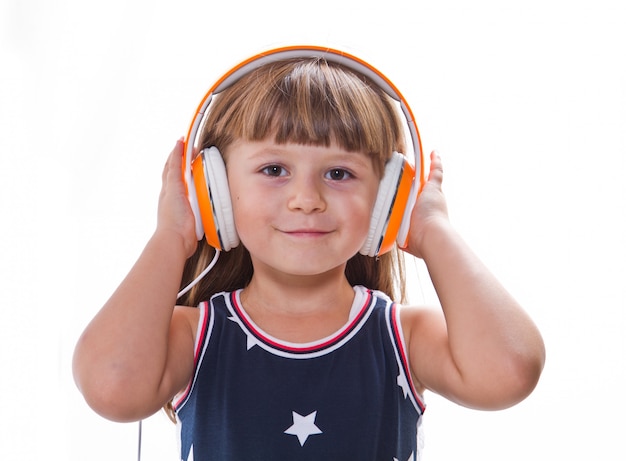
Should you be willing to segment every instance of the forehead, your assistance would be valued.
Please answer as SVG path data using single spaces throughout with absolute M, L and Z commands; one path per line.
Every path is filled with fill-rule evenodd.
M 266 159 L 275 158 L 295 159 L 299 158 L 313 160 L 329 160 L 347 162 L 364 166 L 372 166 L 372 161 L 371 156 L 359 151 L 349 151 L 334 142 L 328 146 L 312 144 L 287 142 L 285 143 L 277 143 L 273 139 L 269 138 L 264 140 L 258 141 L 239 139 L 232 143 L 223 154 L 226 159 L 238 157 L 244 160 Z

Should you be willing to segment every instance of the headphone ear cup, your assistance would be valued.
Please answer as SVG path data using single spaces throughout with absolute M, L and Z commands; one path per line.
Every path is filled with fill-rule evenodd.
M 387 252 L 391 250 L 395 241 L 405 213 L 415 175 L 414 169 L 401 153 L 394 152 L 385 167 L 384 173 L 380 183 L 370 223 L 370 229 L 366 240 L 359 253 L 373 257 Z
M 189 165 L 189 173 L 185 170 L 183 174 L 187 191 L 188 200 L 194 217 L 195 223 L 195 228 L 196 236 L 198 241 L 202 240 L 202 239 L 205 234 L 201 216 L 199 202 L 194 181 L 193 182 L 192 167 L 193 166 Z
M 215 147 L 211 147 L 202 151 L 194 160 L 192 164 L 192 170 L 200 217 L 203 225 L 207 243 L 219 250 L 228 251 L 239 244 L 239 238 L 236 231 L 225 165 L 219 150 Z

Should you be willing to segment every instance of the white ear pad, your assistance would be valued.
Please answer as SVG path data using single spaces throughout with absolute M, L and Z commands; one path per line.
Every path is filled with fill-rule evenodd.
M 403 213 L 403 217 L 396 238 L 397 245 L 401 248 L 406 248 L 408 241 L 408 236 L 410 228 L 412 212 L 416 202 L 418 194 L 416 190 L 419 186 L 419 181 L 414 181 L 412 184 L 408 199 Z
M 238 245 L 240 241 L 235 226 L 232 206 L 225 165 L 222 156 L 217 148 L 213 146 L 202 151 L 204 168 L 211 201 L 213 215 L 217 231 L 224 251 L 227 251 Z
M 399 179 L 403 169 L 405 159 L 403 155 L 396 152 L 394 152 L 385 167 L 384 175 L 381 179 L 370 223 L 370 229 L 365 242 L 360 251 L 361 254 L 372 257 L 376 256 L 379 249 L 386 230 L 391 209 L 396 195 Z

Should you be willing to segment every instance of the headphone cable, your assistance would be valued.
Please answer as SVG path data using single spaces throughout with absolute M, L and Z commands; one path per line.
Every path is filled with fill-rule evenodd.
M 214 257 L 206 268 L 191 282 L 183 289 L 177 294 L 177 300 L 181 297 L 186 293 L 211 271 L 217 262 L 221 250 L 216 249 Z M 138 420 L 138 442 L 137 457 L 137 461 L 141 461 L 142 439 L 142 420 Z
M 183 289 L 178 293 L 177 298 L 178 299 L 181 297 L 197 284 L 199 281 L 209 273 L 217 262 L 221 250 L 216 249 L 215 254 L 212 260 L 206 268 L 191 282 Z
M 141 419 L 138 423 L 138 444 L 137 461 L 141 461 L 142 438 L 142 421 Z

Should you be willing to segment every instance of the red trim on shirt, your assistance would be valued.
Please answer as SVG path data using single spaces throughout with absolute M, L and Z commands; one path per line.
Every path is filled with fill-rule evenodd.
M 231 292 L 231 302 L 238 316 L 244 323 L 247 329 L 260 340 L 266 344 L 277 349 L 298 354 L 322 350 L 338 342 L 354 329 L 364 316 L 371 304 L 373 299 L 372 293 L 368 290 L 366 299 L 358 313 L 351 322 L 329 338 L 323 342 L 315 343 L 305 346 L 298 346 L 277 341 L 276 339 L 268 337 L 264 332 L 253 325 L 242 307 L 238 302 L 237 292 Z
M 209 303 L 207 301 L 200 303 L 199 307 L 201 316 L 199 324 L 199 329 L 197 333 L 197 337 L 195 338 L 194 357 L 194 373 L 197 368 L 205 338 L 207 333 L 207 326 L 209 321 L 210 315 Z M 177 409 L 187 398 L 191 390 L 195 378 L 195 374 L 190 380 L 185 390 L 173 403 L 174 409 Z
M 405 375 L 410 386 L 413 395 L 420 408 L 420 411 L 423 413 L 425 409 L 425 405 L 415 387 L 413 381 L 409 363 L 406 353 L 404 339 L 402 336 L 401 330 L 398 324 L 397 305 L 394 303 L 391 307 L 391 318 L 393 331 L 400 356 Z

